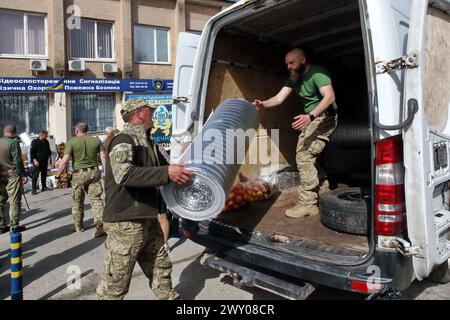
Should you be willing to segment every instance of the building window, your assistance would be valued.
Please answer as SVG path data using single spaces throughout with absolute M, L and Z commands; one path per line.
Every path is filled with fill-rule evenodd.
M 14 56 L 47 57 L 47 35 L 46 16 L 37 14 L 26 13 L 14 11 L 2 11 L 0 13 L 0 56 Z
M 2 128 L 7 124 L 11 123 L 17 126 L 18 133 L 26 132 L 30 134 L 38 134 L 40 130 L 44 129 L 48 130 L 48 94 L 2 94 L 0 97 L 0 127 Z
M 113 24 L 111 23 L 85 19 L 81 19 L 80 25 L 80 29 L 72 29 L 69 34 L 70 40 L 70 58 L 93 59 L 106 59 L 113 60 L 113 41 L 114 37 L 113 32 Z
M 94 133 L 99 133 L 104 131 L 108 126 L 115 127 L 115 94 L 113 93 L 97 94 L 93 93 L 71 94 L 72 110 L 72 130 L 76 125 L 77 123 L 82 122 L 87 123 L 89 127 L 89 132 Z
M 136 25 L 134 28 L 134 58 L 135 62 L 154 63 L 169 63 L 169 29 Z

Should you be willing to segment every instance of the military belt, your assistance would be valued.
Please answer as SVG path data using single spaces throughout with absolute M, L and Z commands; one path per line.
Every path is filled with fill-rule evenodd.
M 89 171 L 97 169 L 99 169 L 95 166 L 92 167 L 84 168 L 73 170 L 74 173 L 83 172 Z

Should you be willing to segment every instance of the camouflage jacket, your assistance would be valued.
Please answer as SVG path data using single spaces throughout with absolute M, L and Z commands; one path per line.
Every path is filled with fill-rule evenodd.
M 9 137 L 0 138 L 0 178 L 3 177 L 10 176 L 19 175 L 23 177 L 28 176 L 24 168 L 22 157 L 22 153 L 19 142 L 15 138 Z
M 168 164 L 156 145 L 149 137 L 148 133 L 143 125 L 139 125 L 125 124 L 123 131 L 112 139 L 107 151 L 105 177 L 105 209 L 103 219 L 106 222 L 116 222 L 130 220 L 154 218 L 160 210 L 161 197 L 157 187 L 168 183 Z

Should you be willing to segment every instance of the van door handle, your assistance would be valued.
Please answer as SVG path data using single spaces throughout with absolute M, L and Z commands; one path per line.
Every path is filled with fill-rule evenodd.
M 391 131 L 394 130 L 398 130 L 402 129 L 411 124 L 414 118 L 414 117 L 418 110 L 418 103 L 416 99 L 409 99 L 407 104 L 408 108 L 408 114 L 407 119 L 403 122 L 397 125 L 384 125 L 379 123 L 377 119 L 374 119 L 375 126 L 379 128 L 379 129 Z
M 186 103 L 190 103 L 190 99 L 187 97 L 177 97 L 173 99 L 173 104 Z

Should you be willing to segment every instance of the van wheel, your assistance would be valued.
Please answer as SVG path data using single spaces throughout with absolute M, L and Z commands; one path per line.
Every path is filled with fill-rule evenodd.
M 442 264 L 434 270 L 432 271 L 428 277 L 428 280 L 438 284 L 446 284 L 450 282 L 450 272 L 449 268 L 448 261 Z
M 343 188 L 337 189 L 322 195 L 319 202 L 320 208 L 320 220 L 323 225 L 339 232 L 360 235 L 368 235 L 367 224 L 368 216 L 367 218 L 368 207 L 370 204 L 370 195 L 361 192 L 361 188 Z

